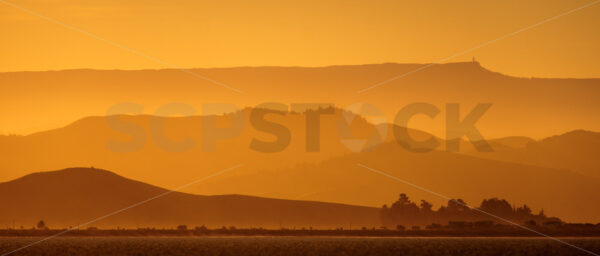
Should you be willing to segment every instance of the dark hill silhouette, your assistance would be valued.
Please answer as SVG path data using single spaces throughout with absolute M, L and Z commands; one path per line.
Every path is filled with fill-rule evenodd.
M 121 227 L 167 227 L 172 228 L 180 224 L 186 224 L 191 227 L 205 225 L 216 228 L 223 226 L 253 227 L 288 228 L 297 227 L 334 228 L 351 225 L 379 226 L 377 209 L 373 208 L 320 202 L 285 200 L 236 195 L 203 196 L 174 192 L 166 195 L 92 224 L 91 226 L 112 228 Z M 0 225 L 9 227 L 13 225 L 29 228 L 40 220 L 44 220 L 48 226 L 56 228 L 74 226 L 167 192 L 165 189 L 125 178 L 105 170 L 85 168 L 70 168 L 58 171 L 34 173 L 12 181 L 0 183 L 0 200 L 2 207 L 0 214 Z
M 199 192 L 214 191 L 224 192 L 222 188 L 238 186 L 236 191 L 243 194 L 271 195 L 280 198 L 292 198 L 356 204 L 361 205 L 380 206 L 394 200 L 394 193 L 400 191 L 434 203 L 436 207 L 445 204 L 447 200 L 422 190 L 376 173 L 357 165 L 359 163 L 451 198 L 462 198 L 471 205 L 477 205 L 485 198 L 501 196 L 518 205 L 527 204 L 534 209 L 543 209 L 567 221 L 574 222 L 600 222 L 600 208 L 597 203 L 600 199 L 598 191 L 600 181 L 565 169 L 554 169 L 478 158 L 461 154 L 436 151 L 425 153 L 411 153 L 395 143 L 388 143 L 373 151 L 347 155 L 330 159 L 317 164 L 307 164 L 280 171 L 259 171 L 232 176 L 217 177 L 198 188 Z
M 568 221 L 594 221 L 595 204 L 591 200 L 596 193 L 597 180 L 585 178 L 574 171 L 534 167 L 535 162 L 517 163 L 510 159 L 497 159 L 505 162 L 481 158 L 520 149 L 531 141 L 525 138 L 509 138 L 490 141 L 492 145 L 500 145 L 495 153 L 484 153 L 478 158 L 449 152 L 411 153 L 393 141 L 370 152 L 356 154 L 346 148 L 338 135 L 338 122 L 342 116 L 339 109 L 332 115 L 323 115 L 321 122 L 321 152 L 305 152 L 305 115 L 287 113 L 283 116 L 269 116 L 275 121 L 288 127 L 293 134 L 289 147 L 280 153 L 261 153 L 249 149 L 251 139 L 255 136 L 264 140 L 273 140 L 270 136 L 249 127 L 239 137 L 218 142 L 216 152 L 203 152 L 199 145 L 187 152 L 178 153 L 168 152 L 159 147 L 149 138 L 143 148 L 135 152 L 124 153 L 109 151 L 105 145 L 110 139 L 125 141 L 131 138 L 108 127 L 104 117 L 91 117 L 80 120 L 66 127 L 25 136 L 10 136 L 0 139 L 0 152 L 4 158 L 0 163 L 1 175 L 5 181 L 27 174 L 32 170 L 60 169 L 64 166 L 101 166 L 107 169 L 118 170 L 121 175 L 167 188 L 172 188 L 243 162 L 243 167 L 184 190 L 196 194 L 238 194 L 287 199 L 304 199 L 362 205 L 377 207 L 392 200 L 391 196 L 402 190 L 418 197 L 441 203 L 428 196 L 397 188 L 398 184 L 383 177 L 374 179 L 368 171 L 355 166 L 364 159 L 366 165 L 383 166 L 383 170 L 398 171 L 401 177 L 409 177 L 434 189 L 443 187 L 445 193 L 457 192 L 459 196 L 472 202 L 480 201 L 483 197 L 505 196 L 514 203 L 530 203 L 535 207 L 545 207 Z M 198 143 L 202 141 L 202 116 L 164 118 L 167 136 L 175 140 L 190 137 Z M 361 118 L 354 118 L 352 133 L 358 138 L 373 133 L 373 126 Z M 151 116 L 138 116 L 120 116 L 127 122 L 139 125 L 147 134 Z M 427 138 L 427 133 L 411 130 L 418 137 Z M 219 117 L 218 122 L 227 122 L 227 117 Z M 560 161 L 561 155 L 553 155 L 554 161 Z M 590 152 L 597 152 L 597 148 L 589 148 Z M 558 207 L 565 204 L 572 207 Z

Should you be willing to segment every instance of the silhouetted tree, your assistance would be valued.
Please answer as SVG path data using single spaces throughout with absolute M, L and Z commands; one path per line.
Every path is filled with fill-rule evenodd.
M 501 217 L 510 218 L 513 214 L 513 209 L 509 203 L 506 200 L 502 199 L 494 198 L 490 198 L 492 199 L 486 199 L 482 201 L 480 208 L 482 211 Z
M 45 229 L 47 228 L 45 222 L 42 220 L 40 220 L 36 225 L 37 228 L 40 229 Z
M 402 193 L 397 201 L 392 204 L 389 210 L 391 216 L 391 220 L 397 223 L 414 223 L 418 219 L 419 215 L 419 207 L 415 203 L 410 201 L 410 200 L 406 194 Z
M 499 217 L 520 223 L 544 223 L 550 221 L 555 221 L 562 223 L 559 218 L 550 218 L 545 215 L 543 209 L 538 215 L 532 214 L 532 209 L 525 205 L 518 207 L 512 207 L 510 203 L 504 199 L 492 198 L 483 200 L 477 211 L 469 207 L 465 201 L 461 199 L 453 199 L 449 200 L 446 206 L 441 206 L 437 211 L 433 210 L 433 205 L 423 199 L 418 207 L 406 194 L 401 193 L 397 201 L 390 206 L 384 204 L 381 210 L 381 214 L 383 225 L 389 227 L 400 226 L 421 225 L 427 227 L 428 229 L 437 227 L 437 225 L 429 225 L 433 223 L 453 223 L 449 228 L 489 228 L 499 221 L 495 216 Z
M 424 200 L 421 200 L 421 204 L 420 205 L 422 214 L 423 213 L 427 213 L 427 214 L 432 212 L 433 211 L 432 209 L 433 205 L 430 203 Z
M 470 209 L 465 202 L 461 199 L 452 199 L 448 201 L 447 208 L 448 210 L 453 212 L 460 213 L 468 212 L 471 210 Z
M 204 225 L 203 225 L 199 227 L 195 227 L 195 230 L 197 231 L 204 232 L 205 232 L 209 229 Z
M 532 210 L 526 205 L 521 206 L 523 207 L 518 207 L 515 212 L 517 216 L 517 218 L 521 218 L 521 219 L 525 218 L 529 218 L 532 214 Z
M 538 216 L 545 218 L 546 216 L 543 209 L 542 208 L 538 214 Z

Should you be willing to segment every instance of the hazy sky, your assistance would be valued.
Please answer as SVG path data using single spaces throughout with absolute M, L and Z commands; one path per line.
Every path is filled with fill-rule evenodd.
M 214 67 L 275 65 L 296 66 L 313 66 L 394 62 L 426 63 L 433 62 L 589 3 L 592 0 L 554 1 L 409 1 L 387 0 L 355 1 L 289 1 L 267 0 L 256 1 L 234 0 L 212 1 L 100 0 L 8 0 L 14 4 L 180 67 Z M 474 56 L 489 69 L 512 75 L 544 77 L 600 77 L 600 71 L 598 67 L 600 38 L 600 4 L 596 4 L 449 61 L 469 60 Z M 167 68 L 167 65 L 153 61 L 92 37 L 7 5 L 0 0 L 0 71 L 45 70 L 79 68 L 126 69 Z

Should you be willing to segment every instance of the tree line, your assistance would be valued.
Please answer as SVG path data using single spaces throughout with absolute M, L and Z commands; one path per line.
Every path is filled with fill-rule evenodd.
M 437 226 L 450 223 L 456 225 L 457 223 L 478 222 L 482 225 L 492 225 L 495 223 L 507 224 L 508 221 L 520 224 L 530 224 L 528 225 L 547 223 L 562 223 L 561 219 L 546 216 L 543 210 L 536 214 L 532 212 L 531 208 L 526 205 L 517 207 L 512 205 L 505 199 L 492 198 L 483 200 L 479 207 L 470 207 L 463 199 L 450 199 L 445 206 L 440 206 L 437 210 L 433 209 L 433 204 L 425 200 L 421 200 L 420 203 L 413 202 L 405 193 L 401 193 L 398 200 L 389 205 L 383 205 L 380 211 L 382 223 L 387 227 L 414 226 Z

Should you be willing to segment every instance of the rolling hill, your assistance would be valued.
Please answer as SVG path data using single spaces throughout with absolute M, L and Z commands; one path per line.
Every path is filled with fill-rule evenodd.
M 597 203 L 600 199 L 600 179 L 588 177 L 566 169 L 557 169 L 479 158 L 457 153 L 438 151 L 426 153 L 416 153 L 408 151 L 396 143 L 387 143 L 372 151 L 345 155 L 327 160 L 317 164 L 306 164 L 283 170 L 272 171 L 264 170 L 250 171 L 236 175 L 224 175 L 204 182 L 195 188 L 197 193 L 230 193 L 234 187 L 237 193 L 264 196 L 356 204 L 376 207 L 393 202 L 399 193 L 407 193 L 413 200 L 418 202 L 422 199 L 432 202 L 437 208 L 448 200 L 426 190 L 452 198 L 463 198 L 469 205 L 478 206 L 484 198 L 500 197 L 518 205 L 526 204 L 536 211 L 542 210 L 553 216 L 558 216 L 563 220 L 577 222 L 600 222 L 600 207 Z M 379 174 L 375 171 L 387 173 L 393 177 Z
M 544 208 L 552 214 L 570 221 L 599 221 L 595 201 L 599 183 L 597 178 L 582 175 L 577 158 L 570 155 L 582 143 L 589 142 L 587 136 L 591 133 L 573 133 L 577 139 L 562 139 L 558 137 L 537 141 L 522 137 L 512 137 L 489 141 L 496 151 L 489 153 L 468 153 L 468 142 L 462 142 L 466 152 L 454 153 L 443 151 L 444 141 L 436 138 L 442 145 L 439 150 L 426 153 L 413 153 L 394 141 L 391 135 L 393 126 L 386 125 L 388 135 L 385 139 L 377 131 L 382 125 L 374 126 L 359 116 L 353 115 L 352 125 L 341 130 L 340 121 L 345 122 L 347 115 L 341 109 L 334 109 L 332 114 L 322 115 L 321 120 L 320 152 L 306 152 L 306 113 L 283 112 L 267 114 L 266 119 L 289 128 L 291 134 L 289 146 L 279 152 L 260 152 L 250 148 L 253 138 L 272 143 L 277 137 L 256 129 L 247 119 L 246 128 L 237 136 L 217 141 L 215 151 L 205 151 L 202 147 L 203 122 L 207 121 L 207 116 L 178 117 L 126 116 L 113 116 L 128 124 L 136 125 L 145 139 L 143 146 L 131 152 L 119 152 L 106 146 L 109 141 L 132 142 L 131 134 L 110 126 L 108 120 L 114 117 L 95 117 L 85 118 L 65 127 L 25 136 L 0 136 L 0 153 L 4 157 L 0 165 L 2 180 L 11 180 L 35 170 L 61 169 L 67 166 L 93 166 L 119 171 L 120 175 L 170 189 L 241 163 L 242 167 L 210 180 L 185 188 L 184 192 L 207 195 L 238 194 L 285 199 L 303 199 L 379 207 L 394 200 L 398 193 L 407 192 L 417 199 L 426 199 L 441 205 L 444 200 L 408 187 L 359 167 L 359 163 L 393 173 L 451 197 L 460 197 L 475 205 L 485 198 L 504 197 L 518 204 L 528 203 L 536 209 Z M 547 155 L 548 163 L 535 158 L 521 160 L 513 155 L 527 157 L 512 152 L 520 152 L 533 143 L 545 145 L 555 140 L 561 141 L 570 152 L 558 151 Z M 164 122 L 164 135 L 172 142 L 181 142 L 189 139 L 196 144 L 182 152 L 172 151 L 152 134 L 152 122 Z M 347 142 L 373 138 L 371 142 L 365 144 L 361 152 L 352 151 Z M 231 115 L 215 116 L 217 124 L 227 126 L 231 119 Z M 592 142 L 583 156 L 591 160 L 598 149 Z M 428 139 L 429 134 L 415 130 L 409 130 L 416 140 Z M 252 109 L 248 108 L 242 112 L 249 116 Z M 587 164 L 593 169 L 595 162 L 590 160 Z M 381 146 L 368 145 L 383 141 Z M 551 164 L 560 161 L 565 165 Z
M 254 170 L 279 170 L 289 168 L 298 164 L 315 163 L 334 157 L 354 152 L 352 147 L 345 144 L 361 139 L 366 142 L 357 149 L 366 149 L 375 144 L 384 140 L 376 128 L 365 119 L 350 113 L 354 117 L 349 125 L 339 123 L 346 122 L 343 110 L 337 109 L 331 114 L 323 114 L 320 119 L 319 152 L 307 152 L 306 114 L 289 112 L 267 114 L 264 119 L 284 126 L 290 131 L 289 145 L 277 152 L 267 152 L 251 148 L 254 139 L 266 142 L 272 142 L 276 140 L 275 136 L 258 129 L 251 124 L 250 117 L 252 109 L 247 107 L 242 113 L 242 128 L 230 136 L 216 141 L 214 150 L 205 150 L 203 144 L 209 133 L 203 126 L 212 116 L 171 117 L 167 118 L 144 115 L 128 116 L 90 117 L 79 120 L 65 127 L 24 136 L 0 136 L 0 154 L 4 157 L 0 164 L 0 180 L 10 180 L 28 174 L 33 170 L 54 170 L 72 166 L 94 166 L 112 170 L 119 170 L 120 175 L 168 188 L 173 188 L 186 183 L 199 176 L 204 176 L 240 163 L 244 164 L 243 168 L 233 171 L 232 175 Z M 213 116 L 217 127 L 230 127 L 233 115 Z M 134 126 L 138 129 L 132 135 L 131 130 L 121 130 L 122 126 L 114 127 L 114 118 L 126 125 Z M 136 136 L 142 137 L 140 145 L 133 143 L 137 147 L 130 151 L 127 145 L 132 143 Z M 414 130 L 409 131 L 416 138 L 428 138 L 428 134 Z M 180 151 L 171 145 L 184 142 L 190 140 L 189 146 L 182 146 Z M 387 128 L 385 141 L 392 141 L 391 129 Z M 155 125 L 157 121 L 162 123 L 162 132 L 157 132 Z M 122 147 L 110 147 L 110 143 L 126 145 Z
M 577 129 L 600 130 L 600 120 L 593 118 L 600 110 L 597 100 L 600 96 L 600 79 L 552 79 L 511 77 L 487 69 L 476 62 L 457 63 L 436 64 L 420 71 L 391 81 L 376 88 L 359 93 L 361 90 L 430 64 L 398 64 L 394 63 L 319 67 L 251 67 L 191 69 L 192 71 L 243 91 L 238 93 L 174 69 L 126 71 L 122 70 L 72 70 L 37 72 L 18 72 L 0 73 L 0 82 L 2 89 L 0 96 L 4 108 L 0 109 L 0 123 L 8 124 L 0 129 L 0 133 L 28 134 L 62 126 L 86 116 L 103 116 L 112 114 L 113 106 L 122 103 L 134 103 L 143 108 L 142 112 L 133 114 L 156 114 L 164 106 L 172 102 L 184 103 L 194 108 L 197 115 L 205 114 L 204 103 L 232 103 L 242 108 L 266 102 L 279 102 L 284 104 L 303 103 L 330 103 L 345 107 L 360 102 L 373 104 L 383 112 L 388 122 L 392 122 L 397 112 L 408 104 L 416 102 L 431 103 L 442 111 L 433 121 L 426 117 L 413 120 L 410 127 L 443 137 L 445 105 L 449 103 L 460 103 L 463 115 L 479 103 L 493 103 L 492 107 L 477 124 L 486 138 L 493 138 L 520 135 L 538 139 Z
M 520 142 L 511 146 L 501 147 L 502 143 L 508 144 L 505 139 L 493 140 L 490 142 L 495 145 L 494 152 L 479 152 L 468 147 L 464 147 L 466 154 L 482 158 L 553 168 L 557 168 L 568 169 L 584 175 L 596 178 L 600 178 L 600 158 L 598 158 L 598 152 L 600 149 L 600 133 L 596 132 L 581 130 L 575 130 L 562 134 L 553 136 L 536 141 L 524 138 L 519 138 Z
M 65 170 L 34 173 L 8 182 L 0 183 L 0 200 L 2 207 L 0 214 L 0 226 L 12 227 L 12 225 L 29 228 L 42 219 L 52 228 L 59 228 L 79 225 L 122 209 L 151 198 L 157 198 L 92 223 L 88 226 L 104 227 L 108 228 L 125 227 L 131 228 L 140 227 L 172 228 L 180 224 L 186 224 L 191 227 L 204 225 L 215 228 L 225 226 L 278 228 L 283 227 L 291 228 L 296 227 L 334 228 L 350 226 L 380 226 L 378 209 L 374 208 L 319 202 L 272 199 L 238 195 L 204 196 L 175 192 L 158 197 L 169 190 L 125 178 L 108 171 L 90 168 L 70 168 Z

